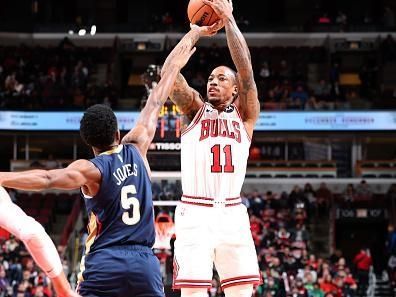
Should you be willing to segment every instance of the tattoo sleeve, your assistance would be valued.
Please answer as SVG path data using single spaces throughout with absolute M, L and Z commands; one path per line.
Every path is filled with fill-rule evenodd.
M 198 92 L 189 86 L 187 82 L 180 72 L 177 77 L 170 95 L 171 99 L 185 115 L 188 119 L 192 120 L 194 117 L 197 109 L 194 103 L 194 99 L 199 98 Z M 191 48 L 196 44 L 200 37 L 198 30 L 190 30 L 179 42 L 171 52 L 165 61 L 161 71 L 162 76 L 168 69 L 172 60 L 177 53 L 177 48 L 183 46 L 187 46 Z
M 239 94 L 241 105 L 243 116 L 244 114 L 245 119 L 257 119 L 259 112 L 259 105 L 256 85 L 255 83 L 250 53 L 246 41 L 233 18 L 226 22 L 226 30 L 227 42 L 232 59 L 238 72 L 239 88 Z

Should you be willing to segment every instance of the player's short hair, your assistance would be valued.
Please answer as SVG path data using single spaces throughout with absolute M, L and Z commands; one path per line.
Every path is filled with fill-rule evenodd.
M 116 133 L 118 129 L 117 119 L 112 109 L 105 105 L 101 104 L 97 104 L 90 107 L 85 111 L 83 116 L 80 122 L 80 134 L 84 142 L 90 146 L 100 149 L 106 150 L 114 141 Z

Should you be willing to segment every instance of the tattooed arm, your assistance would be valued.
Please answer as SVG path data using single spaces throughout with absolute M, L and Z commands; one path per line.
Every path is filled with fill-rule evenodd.
M 196 90 L 189 86 L 183 75 L 180 72 L 177 77 L 170 95 L 171 99 L 191 122 L 196 113 L 203 104 L 200 94 Z M 161 77 L 168 69 L 169 63 L 174 57 L 176 55 L 179 48 L 184 47 L 192 48 L 201 37 L 206 36 L 211 36 L 217 33 L 217 31 L 223 27 L 223 22 L 219 21 L 210 26 L 203 26 L 199 27 L 195 25 L 191 25 L 191 30 L 184 36 L 170 53 L 165 61 L 161 71 Z
M 250 54 L 246 41 L 237 25 L 232 13 L 233 9 L 231 0 L 203 0 L 204 3 L 211 6 L 219 17 L 223 20 L 225 26 L 227 41 L 231 56 L 238 73 L 239 100 L 241 112 L 246 128 L 252 136 L 254 125 L 258 118 L 260 110 L 260 105 L 258 99 L 257 86 L 256 88 Z

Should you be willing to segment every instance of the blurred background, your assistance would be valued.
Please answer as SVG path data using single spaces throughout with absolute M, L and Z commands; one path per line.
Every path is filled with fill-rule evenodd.
M 250 214 L 251 226 L 264 283 L 256 289 L 255 296 L 331 297 L 396 296 L 396 137 L 396 2 L 391 0 L 331 1 L 262 0 L 258 3 L 251 1 L 234 1 L 234 16 L 249 45 L 261 107 L 260 117 L 255 129 L 242 196 Z M 45 0 L 19 1 L 0 0 L 0 171 L 13 171 L 37 168 L 49 169 L 65 167 L 76 159 L 94 157 L 79 137 L 79 121 L 85 108 L 97 103 L 107 104 L 116 111 L 122 133 L 126 133 L 133 125 L 150 92 L 159 79 L 160 68 L 169 52 L 189 28 L 186 12 L 188 1 L 64 0 L 53 1 Z M 181 194 L 180 171 L 180 111 L 168 100 L 161 113 L 156 135 L 148 156 L 152 168 L 157 232 L 156 252 L 160 260 L 167 296 L 179 296 L 172 290 L 173 218 L 175 205 Z M 13 200 L 44 226 L 58 247 L 71 283 L 75 284 L 86 235 L 86 213 L 78 192 L 51 191 L 40 193 L 10 191 Z M 0 230 L 0 297 L 54 296 L 47 278 L 37 269 L 21 243 L 4 230 Z M 223 31 L 213 37 L 200 40 L 195 54 L 182 72 L 190 84 L 205 97 L 207 79 L 213 67 L 224 64 L 233 67 Z M 213 285 L 207 296 L 223 296 L 215 270 Z

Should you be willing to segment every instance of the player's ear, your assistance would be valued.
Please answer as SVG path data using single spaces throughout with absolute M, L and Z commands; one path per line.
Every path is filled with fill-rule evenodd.
M 117 130 L 115 137 L 116 143 L 118 143 L 119 144 L 121 140 L 120 130 Z
M 239 90 L 238 89 L 237 85 L 234 85 L 233 89 L 233 93 L 232 94 L 235 99 L 238 95 Z

